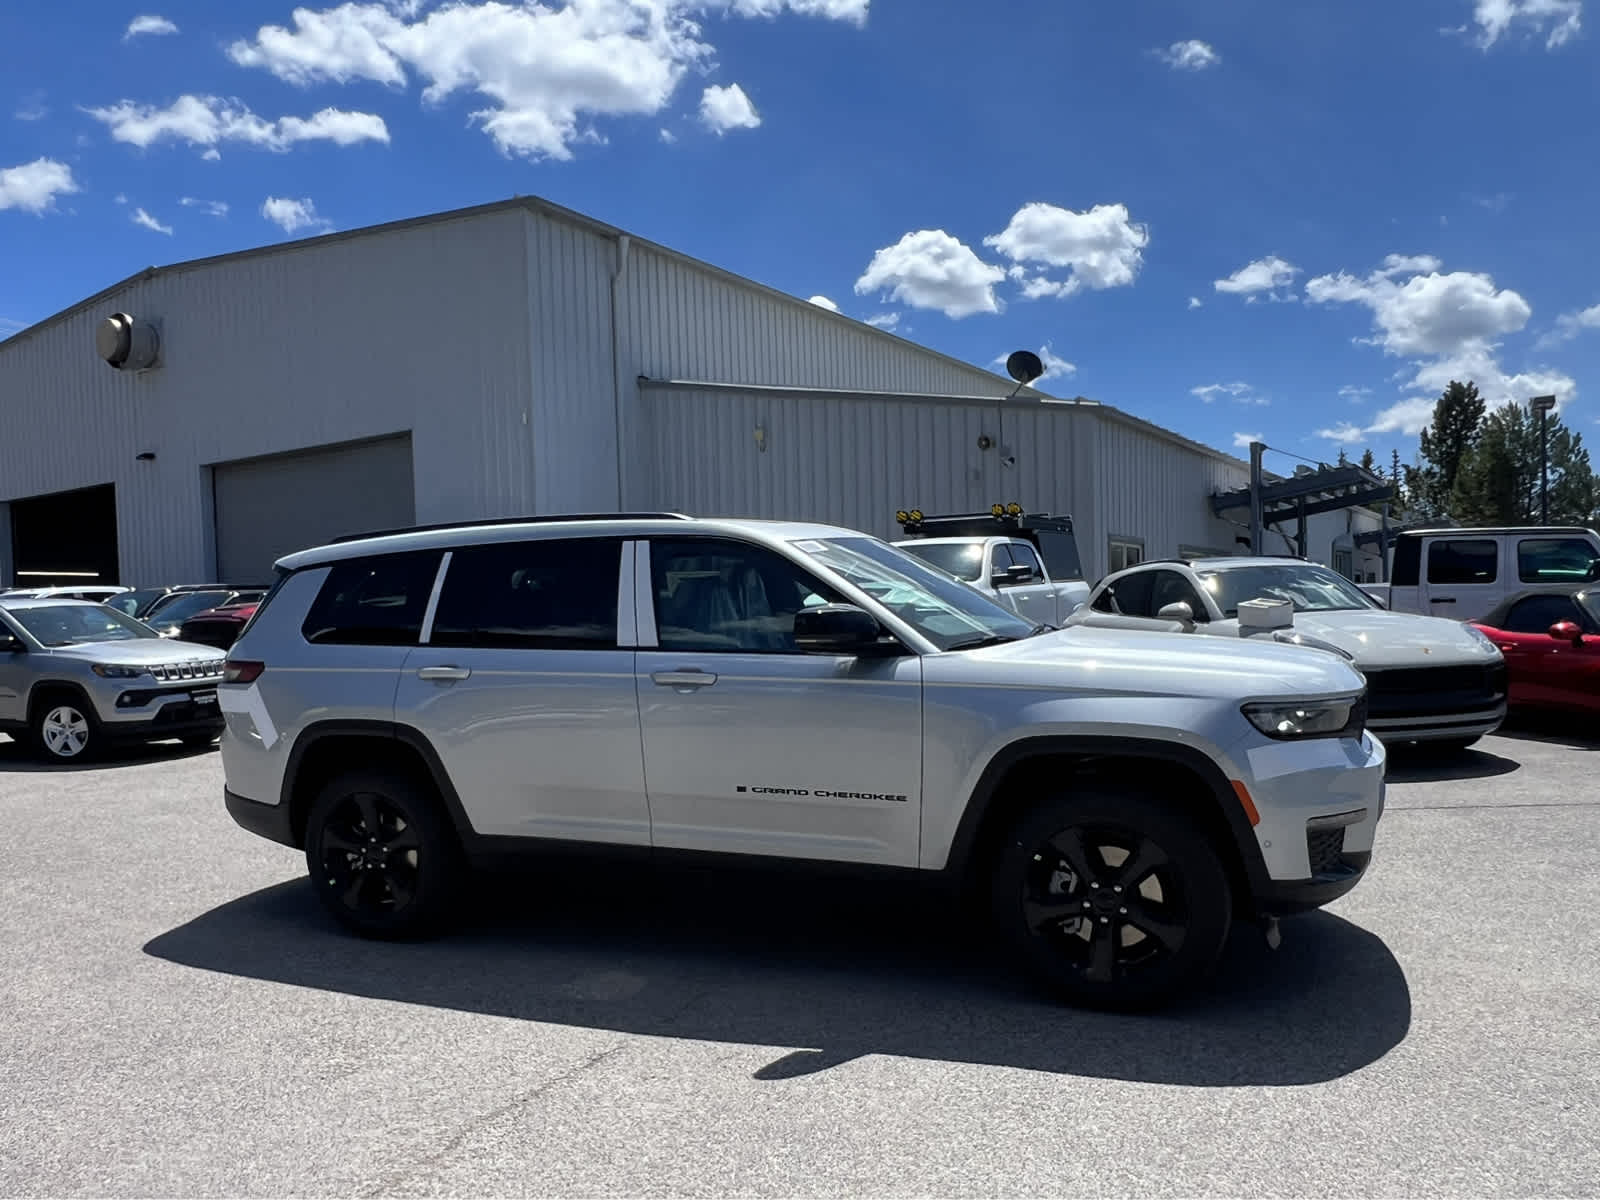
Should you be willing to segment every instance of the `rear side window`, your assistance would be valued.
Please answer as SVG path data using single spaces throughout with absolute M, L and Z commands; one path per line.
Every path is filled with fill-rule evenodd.
M 1414 537 L 1401 537 L 1394 544 L 1391 582 L 1394 587 L 1415 586 L 1419 583 L 1421 540 Z
M 1097 610 L 1128 616 L 1141 617 L 1151 617 L 1150 602 L 1153 580 L 1153 572 L 1142 571 L 1113 581 L 1096 601 L 1093 607 Z
M 1428 582 L 1432 584 L 1473 584 L 1492 583 L 1497 579 L 1498 542 L 1488 539 L 1452 539 L 1432 542 L 1428 549 Z
M 1084 577 L 1074 534 L 1053 530 L 1035 530 L 1033 536 L 1045 563 L 1052 577 L 1057 580 L 1080 580 Z
M 1586 539 L 1573 537 L 1563 538 L 1526 539 L 1518 542 L 1518 571 L 1520 581 L 1532 583 L 1561 582 L 1582 582 L 1592 578 L 1591 571 L 1600 555 Z
M 317 644 L 375 645 L 416 645 L 441 556 L 440 551 L 422 551 L 354 559 L 334 564 L 301 628 L 307 641 Z
M 617 648 L 619 574 L 622 544 L 620 540 L 568 539 L 503 543 L 454 550 L 448 567 L 430 637 L 430 644 L 443 647 L 565 650 Z

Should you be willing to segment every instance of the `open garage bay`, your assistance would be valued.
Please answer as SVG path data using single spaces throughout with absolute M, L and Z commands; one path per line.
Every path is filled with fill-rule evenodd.
M 128 760 L 70 771 L 38 769 L 0 741 L 0 1005 L 0 1194 L 88 1194 L 1236 1194 L 1539 1195 L 1591 1193 L 1600 1174 L 1600 871 L 1600 790 L 1594 786 L 1597 743 L 1525 735 L 1492 737 L 1463 760 L 1397 760 L 1373 874 L 1332 910 L 1286 924 L 1279 953 L 1242 929 L 1211 992 L 1182 1010 L 1138 1019 L 1077 1012 L 1042 1003 L 924 894 L 889 887 L 725 878 L 674 870 L 555 871 L 494 888 L 510 915 L 481 915 L 456 937 L 426 945 L 365 944 L 335 931 L 316 908 L 296 855 L 238 831 L 222 810 L 219 759 L 155 746 Z

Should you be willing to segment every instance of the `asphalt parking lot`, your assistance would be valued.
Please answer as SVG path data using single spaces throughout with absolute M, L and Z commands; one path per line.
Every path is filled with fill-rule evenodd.
M 1600 739 L 1495 736 L 1462 760 L 1398 760 L 1372 874 L 1329 911 L 1285 924 L 1282 950 L 1236 935 L 1216 987 L 1190 1006 L 1154 1017 L 1091 1015 L 1042 1002 L 921 894 L 879 886 L 738 881 L 655 869 L 564 871 L 497 890 L 512 907 L 436 944 L 395 946 L 362 942 L 333 931 L 314 904 L 297 855 L 240 832 L 221 809 L 219 757 L 154 747 L 84 770 L 37 768 L 0 738 L 0 1190 L 5 1195 L 629 1194 L 1580 1195 L 1600 1187 Z

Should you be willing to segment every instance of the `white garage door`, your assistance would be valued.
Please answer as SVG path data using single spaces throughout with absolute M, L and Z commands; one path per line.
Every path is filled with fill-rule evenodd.
M 219 574 L 224 582 L 270 581 L 274 561 L 286 554 L 323 543 L 342 534 L 408 526 L 416 521 L 410 435 L 401 436 L 215 465 L 213 471 L 216 543 Z

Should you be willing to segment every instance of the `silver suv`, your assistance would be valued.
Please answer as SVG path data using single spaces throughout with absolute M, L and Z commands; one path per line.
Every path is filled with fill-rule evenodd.
M 205 746 L 218 739 L 223 723 L 215 693 L 222 678 L 223 654 L 213 648 L 165 639 L 145 625 L 108 606 L 78 601 L 0 598 L 0 731 L 20 738 L 45 759 L 63 762 L 86 759 L 112 741 L 181 739 L 186 745 Z
M 243 828 L 304 851 L 314 888 L 337 919 L 367 936 L 412 936 L 441 927 L 471 865 L 556 842 L 870 865 L 935 873 L 986 896 L 999 930 L 1026 964 L 1071 1001 L 1115 1007 L 1153 1004 L 1189 986 L 1215 963 L 1235 917 L 1266 920 L 1320 906 L 1353 888 L 1366 869 L 1384 799 L 1385 750 L 1365 732 L 1362 676 L 1340 658 L 1299 647 L 1088 629 L 1047 632 L 888 544 L 854 531 L 811 525 L 661 516 L 539 520 L 397 532 L 306 551 L 281 560 L 279 581 L 232 650 L 221 689 L 227 808 Z

